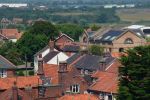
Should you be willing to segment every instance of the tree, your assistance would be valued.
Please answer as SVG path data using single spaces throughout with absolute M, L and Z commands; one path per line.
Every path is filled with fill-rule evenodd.
M 29 28 L 28 33 L 34 34 L 35 35 L 42 34 L 46 36 L 51 39 L 54 39 L 54 37 L 58 36 L 58 32 L 56 28 L 52 23 L 45 21 L 37 21 Z
M 94 55 L 102 55 L 103 51 L 104 51 L 103 47 L 96 45 L 91 45 L 89 48 L 89 52 Z
M 47 45 L 49 41 L 49 39 L 54 39 L 54 36 L 55 38 L 58 34 L 58 32 L 54 25 L 53 26 L 50 22 L 40 21 L 39 22 L 35 22 L 35 24 L 28 29 L 27 32 L 24 33 L 20 40 L 17 41 L 17 47 L 21 52 L 23 61 L 24 60 L 26 59 L 24 59 L 26 54 L 27 57 L 27 60 L 31 62 L 33 61 L 33 55 Z
M 16 65 L 23 64 L 23 61 L 21 59 L 21 52 L 16 48 L 16 44 L 10 41 L 9 41 L 5 43 L 1 46 L 0 52 L 0 56 L 1 54 L 3 56 L 14 64 Z
M 59 24 L 61 25 L 57 25 L 58 30 L 68 35 L 72 38 L 76 40 L 79 40 L 79 37 L 83 31 L 83 28 L 81 26 L 74 24 Z
M 120 75 L 119 93 L 118 98 L 120 100 L 149 100 L 150 96 L 150 63 L 150 46 L 139 46 L 141 47 L 136 47 L 133 49 L 128 50 L 127 53 L 128 56 L 125 56 L 121 57 L 121 62 L 123 66 L 124 67 L 121 67 L 119 71 Z

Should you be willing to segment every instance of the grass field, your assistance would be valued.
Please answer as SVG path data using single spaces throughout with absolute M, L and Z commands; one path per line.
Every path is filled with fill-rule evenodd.
M 133 22 L 133 23 L 137 22 L 141 22 L 144 21 L 142 22 L 150 21 L 150 9 L 119 9 L 118 11 L 117 9 L 117 14 L 121 19 L 123 21 Z

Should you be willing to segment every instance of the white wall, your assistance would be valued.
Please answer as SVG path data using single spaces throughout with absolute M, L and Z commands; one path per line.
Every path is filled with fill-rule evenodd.
M 56 64 L 60 61 L 65 61 L 69 58 L 65 53 L 61 52 L 58 54 L 49 61 L 48 60 L 47 64 Z M 58 60 L 57 58 L 58 55 Z
M 34 59 L 34 72 L 36 73 L 38 70 L 38 61 L 39 57 L 37 56 L 35 56 Z M 50 52 L 50 48 L 47 48 L 46 50 L 41 53 L 42 54 L 42 58 Z

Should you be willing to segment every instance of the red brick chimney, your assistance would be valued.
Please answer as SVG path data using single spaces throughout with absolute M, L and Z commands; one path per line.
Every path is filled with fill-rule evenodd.
M 14 86 L 12 88 L 12 100 L 18 100 L 18 88 L 16 84 L 16 82 L 14 82 Z
M 38 76 L 44 75 L 43 64 L 42 54 L 39 55 L 38 64 L 38 71 L 37 75 L 40 75 Z
M 66 61 L 61 61 L 63 62 L 59 62 L 58 71 L 58 81 L 61 86 L 62 84 L 62 92 L 64 89 L 65 85 L 65 81 L 68 74 L 68 71 L 67 66 L 68 66 Z
M 51 41 L 50 39 L 49 43 L 50 51 L 54 51 L 54 45 L 55 47 L 54 41 Z

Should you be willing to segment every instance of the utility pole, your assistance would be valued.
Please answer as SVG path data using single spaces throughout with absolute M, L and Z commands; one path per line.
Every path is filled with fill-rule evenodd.
M 27 75 L 27 57 L 25 53 L 25 61 L 26 73 L 26 77 Z

